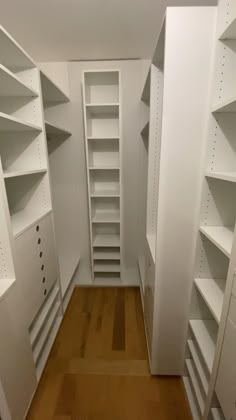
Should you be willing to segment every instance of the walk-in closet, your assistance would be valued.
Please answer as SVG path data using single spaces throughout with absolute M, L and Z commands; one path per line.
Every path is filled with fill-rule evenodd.
M 97 1 L 38 2 L 23 0 L 2 1 L 0 23 L 0 420 L 236 420 L 236 42 L 236 0 L 195 0 Z

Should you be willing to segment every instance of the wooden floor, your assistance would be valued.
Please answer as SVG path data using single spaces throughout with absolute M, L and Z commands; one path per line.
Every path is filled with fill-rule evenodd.
M 31 420 L 182 420 L 190 420 L 191 417 L 181 378 L 151 377 L 149 373 L 146 344 L 139 288 L 77 288 L 73 295 L 33 401 L 27 419 Z

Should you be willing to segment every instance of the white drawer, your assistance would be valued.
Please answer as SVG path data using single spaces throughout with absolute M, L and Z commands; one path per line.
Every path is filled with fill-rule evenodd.
M 225 418 L 231 420 L 236 420 L 236 365 L 235 361 L 236 347 L 236 328 L 232 321 L 228 319 L 225 333 L 223 346 L 218 373 L 216 384 L 216 392 L 224 414 Z

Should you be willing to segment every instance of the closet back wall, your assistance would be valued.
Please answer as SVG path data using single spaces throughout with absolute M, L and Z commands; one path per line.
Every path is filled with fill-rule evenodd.
M 121 103 L 123 132 L 121 142 L 122 153 L 121 160 L 122 182 L 123 216 L 123 265 L 124 263 L 123 278 L 124 284 L 139 284 L 139 276 L 137 267 L 138 245 L 138 207 L 139 187 L 138 182 L 139 146 L 138 141 L 139 137 L 140 101 L 141 92 L 148 67 L 149 60 L 120 60 L 118 61 L 100 61 L 57 63 L 42 63 L 43 70 L 56 82 L 67 89 L 66 82 L 64 76 L 65 66 L 68 66 L 69 82 L 69 86 L 71 101 L 71 131 L 76 136 L 77 142 L 73 144 L 74 149 L 71 155 L 71 160 L 70 165 L 75 165 L 76 169 L 79 198 L 79 204 L 76 201 L 77 208 L 79 206 L 78 217 L 80 237 L 80 253 L 81 259 L 79 271 L 75 281 L 80 284 L 91 284 L 90 255 L 89 232 L 88 204 L 84 137 L 82 97 L 82 73 L 84 70 L 103 69 L 121 69 L 121 90 L 122 94 Z

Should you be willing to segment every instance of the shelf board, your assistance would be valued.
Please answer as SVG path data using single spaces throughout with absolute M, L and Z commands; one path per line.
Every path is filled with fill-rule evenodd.
M 94 267 L 94 272 L 101 273 L 119 273 L 120 271 L 120 267 L 121 266 L 110 263 L 112 264 L 96 264 L 95 262 Z
M 201 414 L 203 414 L 204 410 L 204 401 L 201 392 L 198 382 L 198 380 L 195 373 L 192 360 L 190 359 L 186 359 L 186 364 L 187 368 L 193 388 L 195 393 L 196 399 L 198 403 Z
M 207 377 L 206 375 L 200 359 L 198 355 L 197 348 L 196 350 L 195 344 L 193 340 L 189 340 L 187 341 L 191 356 L 193 360 L 195 367 L 197 371 L 202 384 L 202 386 L 206 397 L 208 390 L 208 382 Z
M 147 121 L 147 122 L 144 126 L 141 131 L 141 135 L 144 137 L 148 137 L 149 135 L 149 121 Z
M 93 242 L 93 247 L 119 247 L 120 245 L 120 236 L 115 234 L 97 234 L 94 239 Z
M 5 97 L 37 97 L 39 94 L 25 83 L 24 83 L 13 73 L 0 63 L 0 96 Z
M 94 284 L 95 282 L 96 286 L 103 287 L 108 287 L 106 286 L 113 287 L 118 287 L 122 285 L 120 275 L 120 273 L 110 273 L 110 276 L 108 272 L 107 274 L 109 275 L 103 277 L 103 276 L 100 275 L 100 273 L 95 273 L 94 278 Z M 116 277 L 113 276 L 116 275 Z M 104 272 L 103 274 L 105 274 Z
M 221 409 L 219 408 L 211 408 L 212 419 L 215 420 L 225 420 L 225 418 Z
M 229 258 L 231 254 L 233 239 L 233 234 L 234 230 L 233 227 L 213 226 L 200 226 L 200 231 L 218 248 Z
M 0 278 L 0 302 L 8 292 L 12 286 L 13 286 L 15 282 L 15 278 Z
M 146 236 L 148 244 L 152 257 L 154 264 L 155 262 L 155 255 L 156 243 L 156 239 L 155 235 L 151 234 L 147 234 Z
M 151 70 L 148 71 L 147 77 L 145 81 L 144 87 L 142 92 L 141 99 L 143 102 L 148 103 L 150 102 L 150 91 L 151 75 Z
M 71 136 L 71 132 L 70 132 L 66 129 L 54 124 L 49 122 L 45 120 L 45 127 L 46 133 L 47 135 L 64 136 L 68 137 Z
M 1 25 L 0 28 L 0 44 L 1 58 L 1 62 L 7 67 L 12 68 L 27 69 L 36 67 L 36 65 L 26 52 L 16 42 Z
M 193 420 L 199 420 L 199 411 L 196 405 L 196 399 L 193 394 L 192 385 L 191 385 L 189 377 L 185 376 L 184 375 L 183 380 L 184 384 L 186 393 L 188 398 L 188 402 L 189 402 Z
M 213 106 L 212 111 L 213 113 L 222 112 L 224 113 L 229 112 L 236 112 L 236 95 L 235 95 L 230 98 L 223 100 L 222 100 Z
M 120 197 L 120 192 L 117 190 L 99 190 L 101 191 L 96 191 L 90 192 L 90 197 L 94 198 L 99 197 Z
M 4 172 L 4 177 L 5 179 L 10 178 L 22 176 L 25 176 L 39 174 L 43 174 L 47 172 L 47 170 L 45 167 L 44 169 L 32 170 L 20 171 Z
M 120 216 L 119 211 L 117 212 L 107 212 L 103 211 L 105 212 L 97 212 L 92 218 L 92 223 L 120 223 Z
M 89 170 L 120 170 L 120 167 L 118 166 L 113 166 L 104 165 L 100 166 L 91 166 L 90 165 Z
M 56 83 L 51 80 L 42 70 L 40 70 L 41 80 L 42 89 L 42 93 L 44 105 L 50 103 L 65 103 L 70 101 L 70 98 L 58 87 Z
M 106 137 L 102 136 L 104 137 L 93 136 L 89 136 L 88 135 L 87 140 L 96 141 L 105 140 L 109 140 L 113 141 L 114 140 L 118 140 L 119 142 L 120 138 L 119 136 L 111 137 L 113 136 Z
M 228 25 L 227 27 L 220 36 L 219 39 L 222 40 L 232 39 L 236 39 L 236 16 Z
M 50 293 L 50 294 L 43 307 L 32 328 L 30 332 L 30 341 L 32 346 L 34 345 L 36 340 L 42 329 L 48 317 L 48 316 L 52 309 L 55 303 L 58 296 L 59 291 L 59 287 L 54 287 Z
M 232 172 L 218 171 L 210 172 L 210 171 L 206 173 L 206 177 L 222 180 L 232 182 L 236 182 L 236 172 Z
M 42 128 L 34 124 L 29 123 L 17 118 L 11 116 L 7 114 L 0 112 L 0 132 L 15 132 L 34 131 L 38 131 L 38 132 L 42 131 Z
M 116 115 L 118 116 L 119 112 L 119 103 L 114 103 L 104 104 L 100 103 L 102 104 L 86 104 L 86 108 L 89 113 L 93 115 L 107 114 Z
M 96 260 L 120 260 L 120 252 L 118 251 L 107 252 L 103 251 L 102 252 L 98 251 L 94 251 L 93 254 L 93 259 Z
M 225 280 L 221 279 L 201 278 L 195 278 L 194 282 L 196 286 L 212 314 L 218 324 L 220 323 L 221 314 L 223 305 L 224 293 Z
M 46 212 L 36 214 L 31 212 L 25 209 L 20 211 L 19 211 L 11 216 L 11 220 L 12 224 L 13 234 L 15 238 L 19 236 L 23 233 L 33 225 L 50 213 L 51 213 L 52 209 L 46 210 L 44 211 Z
M 214 320 L 190 320 L 189 323 L 201 353 L 202 357 L 205 362 L 209 372 L 213 371 L 212 370 L 213 363 L 215 351 L 215 346 L 218 328 Z

